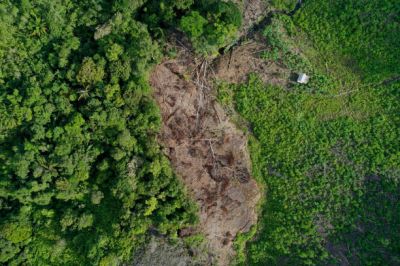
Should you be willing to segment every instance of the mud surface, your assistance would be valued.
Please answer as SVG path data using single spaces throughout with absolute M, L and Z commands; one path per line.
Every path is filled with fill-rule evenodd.
M 231 258 L 234 254 L 232 242 L 238 233 L 248 231 L 252 225 L 256 223 L 257 217 L 255 209 L 260 193 L 256 183 L 251 177 L 250 160 L 247 150 L 247 140 L 245 135 L 232 124 L 227 116 L 212 95 L 208 80 L 211 79 L 212 68 L 205 61 L 196 63 L 192 53 L 182 50 L 177 59 L 165 62 L 157 66 L 151 74 L 150 82 L 154 90 L 154 96 L 161 109 L 163 124 L 159 139 L 176 172 L 182 179 L 192 196 L 197 202 L 200 208 L 200 223 L 199 228 L 180 232 L 182 235 L 191 234 L 192 230 L 198 230 L 204 233 L 214 260 L 219 265 L 228 265 Z

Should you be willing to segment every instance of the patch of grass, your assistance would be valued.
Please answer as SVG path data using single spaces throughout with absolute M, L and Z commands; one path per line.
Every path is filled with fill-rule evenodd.
M 272 0 L 271 2 L 272 4 L 276 9 L 289 12 L 293 10 L 295 7 L 298 1 L 296 0 Z
M 399 133 L 388 114 L 377 114 L 361 121 L 348 115 L 325 120 L 320 118 L 319 113 L 325 109 L 335 108 L 335 101 L 320 103 L 321 96 L 298 90 L 287 92 L 278 87 L 264 85 L 256 76 L 252 76 L 247 84 L 235 86 L 235 102 L 238 112 L 251 123 L 253 133 L 261 145 L 255 156 L 253 149 L 252 159 L 257 158 L 256 164 L 267 187 L 266 201 L 261 219 L 262 229 L 256 241 L 249 245 L 249 257 L 251 264 L 260 265 L 267 263 L 273 265 L 283 263 L 301 265 L 306 264 L 327 263 L 335 259 L 326 248 L 326 242 L 340 242 L 344 231 L 352 229 L 359 222 L 369 222 L 363 218 L 373 216 L 374 221 L 373 228 L 380 231 L 383 224 L 379 222 L 379 217 L 370 213 L 378 211 L 380 205 L 376 203 L 365 208 L 365 196 L 377 198 L 373 193 L 379 193 L 389 197 L 393 188 L 385 190 L 375 191 L 373 187 L 385 188 L 389 183 L 398 190 L 398 181 L 393 173 L 383 169 L 399 169 L 399 163 L 389 158 L 398 157 L 399 151 L 398 141 Z M 369 246 L 382 257 L 377 256 L 373 261 L 378 262 L 382 260 L 384 254 L 389 253 L 394 260 L 397 256 L 389 245 L 385 251 L 379 254 L 380 245 Z M 386 218 L 394 223 L 387 225 L 396 233 L 398 214 L 392 213 Z M 381 179 L 372 183 L 366 182 L 366 178 L 371 175 L 380 175 Z M 396 235 L 391 233 L 385 236 L 397 244 Z M 360 238 L 364 238 L 364 244 L 369 243 L 368 236 L 361 234 Z M 393 203 L 387 202 L 384 209 L 392 209 Z M 367 254 L 368 250 L 359 250 L 360 254 Z M 379 237 L 380 232 L 376 231 L 374 236 Z
M 292 27 L 285 16 L 276 16 L 263 32 L 271 50 L 264 55 L 266 60 L 274 60 L 295 72 L 306 72 L 312 77 L 308 85 L 292 84 L 290 89 L 264 84 L 257 76 L 251 75 L 247 84 L 223 86 L 218 89 L 218 97 L 222 104 L 235 107 L 240 116 L 250 123 L 249 131 L 256 137 L 250 140 L 250 147 L 254 177 L 265 186 L 265 199 L 256 240 L 247 244 L 247 253 L 244 248 L 249 240 L 254 236 L 254 232 L 239 236 L 236 243 L 238 254 L 237 263 L 255 265 L 294 265 L 341 264 L 344 256 L 353 265 L 371 265 L 396 264 L 400 262 L 399 243 L 398 239 L 400 220 L 400 190 L 398 174 L 400 170 L 400 121 L 396 114 L 400 112 L 398 104 L 400 84 L 393 84 L 388 86 L 366 83 L 343 62 L 348 59 L 342 56 L 335 61 L 334 54 L 329 55 L 327 63 L 320 57 L 320 52 L 305 42 L 298 49 L 296 45 L 303 36 L 295 31 L 290 35 L 287 29 Z
M 205 238 L 203 234 L 194 234 L 196 235 L 187 236 L 189 237 L 184 237 L 183 240 L 185 244 L 188 248 L 198 248 L 202 246 L 205 242 Z
M 251 228 L 248 232 L 238 234 L 234 242 L 234 248 L 236 252 L 236 255 L 233 262 L 232 261 L 232 265 L 245 265 L 247 260 L 246 247 L 247 242 L 251 240 L 255 235 L 257 231 L 257 226 L 253 225 Z
M 342 59 L 340 63 L 346 66 L 356 74 L 361 76 L 364 81 L 371 83 L 380 82 L 391 77 L 399 75 L 400 71 L 400 47 L 398 44 L 400 40 L 400 26 L 396 17 L 400 11 L 400 5 L 398 1 L 394 0 L 373 0 L 367 1 L 353 0 L 321 1 L 312 0 L 305 1 L 301 9 L 294 17 L 295 24 L 304 31 L 317 49 L 321 52 L 322 58 L 332 58 L 331 65 L 338 63 L 337 56 Z

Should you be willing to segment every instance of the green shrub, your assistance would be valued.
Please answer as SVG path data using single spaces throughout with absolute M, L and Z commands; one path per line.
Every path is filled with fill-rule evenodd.
M 188 35 L 196 51 L 205 55 L 216 55 L 219 49 L 235 39 L 237 31 L 241 25 L 241 13 L 237 6 L 229 0 L 229 2 L 217 1 L 200 1 L 194 5 L 196 11 L 192 11 L 180 19 L 179 24 L 180 29 Z
M 193 0 L 151 0 L 146 3 L 144 10 L 144 14 L 139 14 L 143 16 L 142 18 L 146 23 L 152 29 L 165 26 L 174 26 L 179 18 L 181 12 L 188 12 L 192 6 L 195 1 Z
M 204 32 L 204 29 L 205 25 L 209 22 L 203 17 L 202 17 L 198 11 L 193 11 L 188 14 L 188 15 L 183 17 L 180 21 L 180 28 L 193 40 L 195 40 L 203 36 Z
M 288 12 L 293 11 L 295 7 L 298 1 L 299 0 L 272 0 L 272 4 L 276 9 L 281 10 Z
M 171 27 L 178 27 L 187 34 L 197 52 L 203 55 L 208 55 L 215 56 L 220 48 L 230 43 L 236 38 L 236 34 L 241 25 L 242 18 L 240 9 L 232 1 L 204 0 L 197 1 L 189 0 L 176 1 L 166 0 L 161 1 L 151 0 L 143 8 L 144 13 L 139 15 L 140 19 L 146 23 L 154 34 L 160 36 L 164 36 L 163 31 Z

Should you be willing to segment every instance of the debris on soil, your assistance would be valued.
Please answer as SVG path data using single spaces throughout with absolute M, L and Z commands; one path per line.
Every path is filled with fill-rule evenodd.
M 234 256 L 233 241 L 239 233 L 248 231 L 257 221 L 256 206 L 260 198 L 260 191 L 255 181 L 251 176 L 250 160 L 247 148 L 247 137 L 230 120 L 226 112 L 216 101 L 212 87 L 212 80 L 222 80 L 233 83 L 245 82 L 250 73 L 258 73 L 263 80 L 273 84 L 286 85 L 290 73 L 275 63 L 269 63 L 260 58 L 260 53 L 267 48 L 264 41 L 254 33 L 254 25 L 261 22 L 269 11 L 264 0 L 246 0 L 240 2 L 243 12 L 243 26 L 240 32 L 240 41 L 231 47 L 228 52 L 211 62 L 197 59 L 183 36 L 171 36 L 171 44 L 178 53 L 176 58 L 164 62 L 156 67 L 151 73 L 150 82 L 154 90 L 154 97 L 159 104 L 162 116 L 162 127 L 159 140 L 175 171 L 182 179 L 193 199 L 198 203 L 200 223 L 196 228 L 187 228 L 180 231 L 179 236 L 186 237 L 200 233 L 204 234 L 208 247 L 208 258 L 204 265 L 228 265 Z M 179 251 L 171 256 L 182 257 L 176 265 L 192 265 L 185 254 L 178 255 Z M 242 39 L 250 35 L 253 41 L 245 44 Z M 150 259 L 147 263 L 137 265 L 159 265 Z
M 260 197 L 260 192 L 255 181 L 251 177 L 250 160 L 247 148 L 247 137 L 230 122 L 228 117 L 212 95 L 209 81 L 214 74 L 211 66 L 207 61 L 197 62 L 194 56 L 190 51 L 182 49 L 176 59 L 167 61 L 157 66 L 151 74 L 150 82 L 154 90 L 154 96 L 160 107 L 161 111 L 163 124 L 159 139 L 176 172 L 182 179 L 192 196 L 197 202 L 200 208 L 199 214 L 200 222 L 198 230 L 204 234 L 207 240 L 210 251 L 219 265 L 228 265 L 234 253 L 232 243 L 238 233 L 247 231 L 257 222 L 256 205 Z
M 291 73 L 288 69 L 272 61 L 270 62 L 260 57 L 260 54 L 268 49 L 261 38 L 259 38 L 247 43 L 233 48 L 226 54 L 216 59 L 214 65 L 215 73 L 217 78 L 232 83 L 244 83 L 250 73 L 257 73 L 258 75 L 265 83 L 278 85 L 284 87 L 288 84 Z
M 259 22 L 259 20 L 265 16 L 269 10 L 268 11 L 268 7 L 266 3 L 268 1 L 260 0 L 234 0 L 235 3 L 242 8 L 243 19 L 242 28 L 240 32 L 240 35 L 246 35 L 248 30 L 255 24 Z
M 209 259 L 206 252 L 201 252 L 201 246 L 198 251 L 198 249 L 188 249 L 184 242 L 178 239 L 176 243 L 170 243 L 165 237 L 160 237 L 152 236 L 148 244 L 144 247 L 138 252 L 136 254 L 133 261 L 126 265 L 139 266 L 190 266 L 207 265 L 211 265 L 212 263 Z

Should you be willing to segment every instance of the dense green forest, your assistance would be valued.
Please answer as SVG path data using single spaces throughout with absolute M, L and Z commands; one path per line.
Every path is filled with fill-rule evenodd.
M 292 18 L 290 12 L 298 1 L 274 1 L 276 9 L 286 11 L 276 13 L 263 32 L 268 48 L 262 55 L 265 60 L 276 62 L 296 72 L 305 72 L 312 76 L 308 85 L 292 84 L 288 89 L 262 83 L 255 75 L 251 76 L 247 84 L 219 88 L 219 98 L 222 103 L 233 103 L 240 115 L 251 123 L 250 132 L 256 137 L 250 141 L 254 175 L 266 186 L 266 199 L 263 207 L 260 229 L 254 241 L 247 246 L 248 265 L 400 265 L 400 188 L 399 184 L 400 162 L 400 84 L 396 80 L 400 74 L 400 28 L 399 13 L 400 3 L 396 1 L 350 1 L 306 0 Z
M 181 184 L 173 173 L 156 140 L 160 119 L 159 111 L 152 99 L 147 79 L 149 69 L 161 59 L 161 50 L 157 42 L 157 34 L 168 28 L 182 28 L 195 43 L 208 44 L 200 51 L 209 54 L 232 37 L 240 24 L 238 9 L 233 4 L 216 1 L 200 1 L 194 6 L 193 0 L 171 1 L 149 1 L 127 0 L 112 1 L 92 0 L 83 1 L 63 0 L 18 1 L 8 0 L 0 2 L 0 244 L 0 263 L 11 265 L 114 265 L 130 259 L 134 250 L 142 243 L 149 228 L 174 236 L 178 229 L 196 221 L 195 207 L 188 199 Z M 191 20 L 202 21 L 192 29 Z

